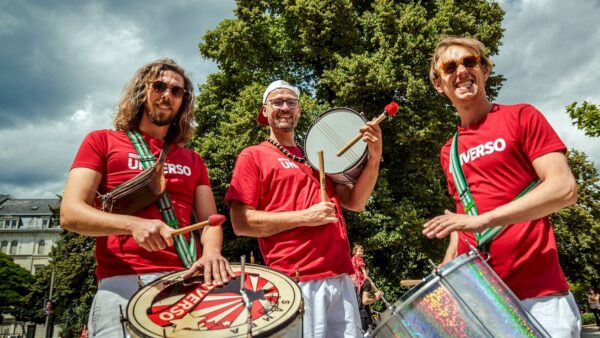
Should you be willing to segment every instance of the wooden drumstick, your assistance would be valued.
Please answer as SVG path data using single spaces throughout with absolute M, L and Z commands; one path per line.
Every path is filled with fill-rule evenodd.
M 393 117 L 397 112 L 399 108 L 396 102 L 393 101 L 384 107 L 384 112 L 374 120 L 375 124 L 379 124 L 386 116 Z M 336 154 L 339 157 L 345 153 L 348 150 L 357 142 L 362 138 L 363 134 L 359 132 L 351 141 L 339 150 Z
M 320 186 L 322 202 L 327 202 L 326 187 L 325 171 L 324 166 L 324 154 L 323 150 L 319 150 L 318 153 L 319 166 L 320 182 Z
M 217 214 L 209 216 L 208 220 L 201 222 L 175 230 L 172 234 L 174 236 L 187 233 L 191 231 L 200 229 L 207 226 L 218 226 L 222 224 L 226 219 L 225 215 Z
M 401 286 L 414 286 L 422 282 L 422 280 L 416 279 L 410 279 L 406 280 L 401 280 L 400 283 Z

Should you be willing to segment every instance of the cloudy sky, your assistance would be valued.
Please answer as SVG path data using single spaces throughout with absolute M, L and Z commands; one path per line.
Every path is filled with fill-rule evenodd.
M 142 64 L 161 57 L 173 57 L 190 72 L 195 83 L 202 83 L 208 74 L 217 70 L 216 65 L 200 57 L 197 45 L 205 31 L 216 27 L 223 18 L 233 17 L 234 0 L 113 1 L 49 0 L 22 0 L 18 1 L 0 1 L 0 58 L 2 66 L 0 96 L 0 194 L 9 194 L 17 198 L 50 198 L 62 193 L 68 169 L 80 142 L 91 129 L 110 128 L 114 108 L 124 84 Z M 600 160 L 600 140 L 586 137 L 571 124 L 564 107 L 573 102 L 587 100 L 600 104 L 600 27 L 597 23 L 600 13 L 600 2 L 581 0 L 572 1 L 552 0 L 501 0 L 506 13 L 504 24 L 506 30 L 499 56 L 495 56 L 496 70 L 508 78 L 497 102 L 510 103 L 527 102 L 539 107 L 569 147 L 585 151 L 599 168 Z

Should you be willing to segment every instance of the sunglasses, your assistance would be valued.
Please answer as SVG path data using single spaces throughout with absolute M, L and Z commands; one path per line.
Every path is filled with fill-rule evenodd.
M 164 93 L 168 90 L 170 90 L 172 96 L 176 98 L 180 98 L 184 96 L 187 92 L 183 87 L 179 86 L 173 86 L 159 80 L 155 80 L 157 81 L 148 81 L 151 85 L 152 90 L 160 94 Z
M 480 55 L 467 55 L 457 60 L 452 60 L 442 63 L 438 71 L 442 71 L 446 74 L 451 74 L 455 72 L 461 64 L 466 68 L 474 68 L 480 64 Z

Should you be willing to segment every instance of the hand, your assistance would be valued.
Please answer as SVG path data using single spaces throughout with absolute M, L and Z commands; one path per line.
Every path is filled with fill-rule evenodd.
M 382 154 L 382 135 L 381 130 L 378 124 L 374 123 L 373 121 L 369 121 L 366 125 L 360 128 L 360 131 L 363 135 L 362 140 L 367 143 L 368 148 L 369 152 L 369 158 L 373 158 L 380 161 Z
M 305 210 L 307 221 L 307 226 L 317 226 L 338 221 L 335 203 L 331 202 L 321 202 L 314 205 Z
M 205 283 L 208 285 L 222 285 L 228 282 L 230 278 L 234 278 L 235 275 L 228 261 L 218 252 L 204 252 L 200 259 L 195 262 L 182 277 L 185 280 L 191 277 L 197 273 L 203 273 Z
M 140 246 L 149 251 L 156 251 L 164 249 L 168 246 L 173 246 L 173 241 L 172 232 L 175 231 L 163 222 L 157 219 L 145 219 L 136 217 L 131 226 L 131 234 L 134 239 Z
M 476 232 L 480 232 L 487 228 L 487 222 L 483 215 L 474 215 L 458 214 L 445 210 L 444 215 L 437 216 L 425 223 L 422 233 L 429 238 L 443 238 L 449 235 L 454 231 Z
M 379 300 L 383 297 L 384 293 L 381 291 L 377 291 L 375 294 L 375 300 Z

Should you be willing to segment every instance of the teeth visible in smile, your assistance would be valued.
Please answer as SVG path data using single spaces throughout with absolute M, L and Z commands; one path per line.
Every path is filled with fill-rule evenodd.
M 474 83 L 473 82 L 472 80 L 468 80 L 468 81 L 459 82 L 456 86 L 457 88 L 461 88 L 470 86 Z

